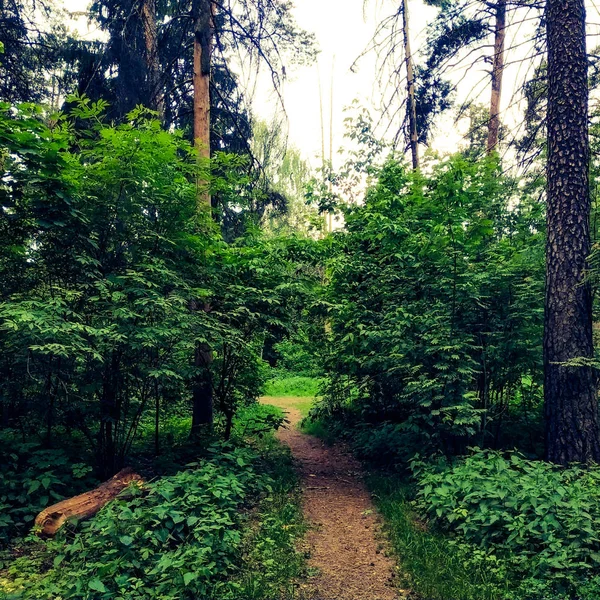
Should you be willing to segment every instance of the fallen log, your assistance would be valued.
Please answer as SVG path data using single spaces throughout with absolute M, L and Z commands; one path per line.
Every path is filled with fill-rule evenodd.
M 110 501 L 114 499 L 132 482 L 142 482 L 142 478 L 130 468 L 125 468 L 93 490 L 59 502 L 43 510 L 35 519 L 35 525 L 40 528 L 39 535 L 51 537 L 70 519 L 83 520 L 91 518 L 104 506 Z

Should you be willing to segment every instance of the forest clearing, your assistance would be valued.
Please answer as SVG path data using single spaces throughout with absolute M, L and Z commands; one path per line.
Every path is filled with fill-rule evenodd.
M 600 90 L 600 13 L 592 0 L 273 0 L 3 0 L 0 4 L 0 600 L 597 600 L 600 596 Z

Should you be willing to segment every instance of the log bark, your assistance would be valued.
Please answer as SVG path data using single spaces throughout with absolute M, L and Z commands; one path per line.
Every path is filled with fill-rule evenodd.
M 592 299 L 590 283 L 586 276 L 587 262 L 590 251 L 590 222 L 588 111 L 588 61 L 586 51 L 585 12 L 584 0 L 547 0 L 548 90 L 547 128 L 548 132 L 547 193 L 546 291 L 544 345 L 544 386 L 546 429 L 546 455 L 548 460 L 563 465 L 573 462 L 600 462 L 600 444 L 596 374 L 588 361 L 594 358 L 592 330 Z M 579 358 L 579 365 L 564 364 Z
M 70 519 L 83 520 L 91 518 L 104 506 L 116 497 L 133 482 L 141 482 L 142 478 L 130 468 L 122 470 L 110 479 L 93 490 L 62 501 L 43 510 L 35 519 L 35 525 L 41 528 L 40 535 L 49 537 L 54 536 L 61 527 Z

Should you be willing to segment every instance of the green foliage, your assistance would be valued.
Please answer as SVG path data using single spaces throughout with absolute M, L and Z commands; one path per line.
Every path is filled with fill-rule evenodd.
M 473 438 L 484 444 L 502 445 L 504 427 L 525 415 L 531 420 L 538 416 L 541 382 L 541 337 L 543 310 L 543 223 L 540 203 L 527 197 L 518 198 L 519 189 L 501 174 L 493 156 L 478 161 L 458 155 L 431 163 L 429 174 L 411 173 L 391 158 L 368 189 L 364 205 L 348 207 L 345 212 L 346 230 L 335 234 L 328 264 L 328 283 L 323 300 L 330 330 L 324 364 L 330 375 L 325 384 L 325 399 L 315 416 L 337 419 L 354 432 L 354 425 L 367 428 L 364 446 L 368 454 L 383 454 L 384 437 L 391 443 L 389 458 L 405 460 L 416 450 L 426 453 L 440 449 L 449 454 L 460 453 Z
M 592 598 L 590 590 L 599 590 L 600 541 L 597 534 L 600 524 L 600 470 L 593 466 L 590 470 L 578 466 L 562 469 L 543 461 L 530 461 L 515 453 L 505 456 L 495 452 L 476 452 L 448 467 L 433 467 L 415 463 L 418 485 L 417 506 L 421 512 L 429 517 L 431 524 L 451 532 L 456 545 L 472 568 L 509 573 L 512 581 L 510 598 Z
M 242 528 L 248 523 L 245 507 L 260 494 L 273 494 L 272 480 L 265 472 L 256 454 L 247 448 L 219 444 L 211 447 L 209 457 L 174 475 L 128 491 L 132 498 L 116 501 L 108 505 L 92 520 L 46 544 L 43 563 L 36 565 L 43 572 L 32 574 L 30 558 L 18 560 L 10 567 L 14 587 L 23 589 L 13 597 L 29 598 L 52 597 L 75 598 L 223 598 L 231 590 L 229 579 L 237 572 L 243 537 Z M 44 573 L 43 566 L 49 559 L 53 567 Z
M 280 428 L 286 421 L 282 411 L 276 407 L 256 402 L 239 410 L 234 418 L 233 423 L 233 435 L 234 439 L 244 440 L 257 438 L 261 439 L 265 436 Z
M 305 575 L 306 566 L 304 559 L 297 546 L 306 529 L 301 507 L 301 500 L 297 477 L 292 458 L 287 448 L 274 443 L 266 458 L 272 480 L 272 492 L 262 502 L 245 532 L 243 543 L 243 558 L 241 571 L 231 584 L 232 591 L 225 598 L 233 600 L 269 600 L 273 598 L 295 598 L 298 578 Z M 277 412 L 281 415 L 281 411 L 273 407 L 263 406 L 273 412 Z
M 211 174 L 179 132 L 165 132 L 148 111 L 139 108 L 129 114 L 127 122 L 115 128 L 102 122 L 106 103 L 72 97 L 72 111 L 48 125 L 41 110 L 31 105 L 15 109 L 3 104 L 0 111 L 1 168 L 0 272 L 4 285 L 0 293 L 0 411 L 2 426 L 22 429 L 24 437 L 36 440 L 42 427 L 46 445 L 61 428 L 77 431 L 94 455 L 99 476 L 107 477 L 125 463 L 133 445 L 153 427 L 155 452 L 160 452 L 160 433 L 174 416 L 189 414 L 191 384 L 207 370 L 207 366 L 192 364 L 196 346 L 210 347 L 214 359 L 211 366 L 215 408 L 225 416 L 225 437 L 229 435 L 235 411 L 257 399 L 268 374 L 261 356 L 266 339 L 285 336 L 315 277 L 311 269 L 299 266 L 312 258 L 314 242 L 294 236 L 266 239 L 257 231 L 231 245 L 224 243 L 207 211 L 197 210 L 197 179 L 204 179 L 223 196 L 233 196 L 247 184 L 241 158 L 218 153 L 211 162 Z
M 320 374 L 320 367 L 309 337 L 309 332 L 305 329 L 299 329 L 273 346 L 278 356 L 277 363 L 277 369 L 281 374 L 281 379 L 286 379 L 291 373 L 295 376 L 312 377 L 318 377 Z
M 41 510 L 67 496 L 83 492 L 93 486 L 94 479 L 90 477 L 91 468 L 85 463 L 75 460 L 62 449 L 45 449 L 35 443 L 20 443 L 7 435 L 2 435 L 0 451 L 0 543 L 4 544 L 10 539 L 25 536 L 33 525 L 33 520 Z
M 376 474 L 368 476 L 367 483 L 373 494 L 374 501 L 385 522 L 385 530 L 401 567 L 399 573 L 402 585 L 422 597 L 431 600 L 504 600 L 511 587 L 511 581 L 506 575 L 497 569 L 490 569 L 487 563 L 475 564 L 466 560 L 461 550 L 445 535 L 431 531 L 418 516 L 413 505 L 413 490 L 405 480 L 389 474 Z

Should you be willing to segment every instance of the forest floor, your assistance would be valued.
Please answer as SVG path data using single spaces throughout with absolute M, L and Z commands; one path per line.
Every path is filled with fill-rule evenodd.
M 280 430 L 278 437 L 289 446 L 298 466 L 302 485 L 304 514 L 311 526 L 307 539 L 310 566 L 316 573 L 303 587 L 301 596 L 310 600 L 397 600 L 407 596 L 396 585 L 397 566 L 388 555 L 387 544 L 380 531 L 381 524 L 363 480 L 361 465 L 340 446 L 328 446 L 317 438 L 304 433 L 298 428 L 302 415 L 298 407 L 307 400 L 288 397 L 266 397 L 262 402 L 279 407 L 285 411 L 290 422 L 287 428 Z

